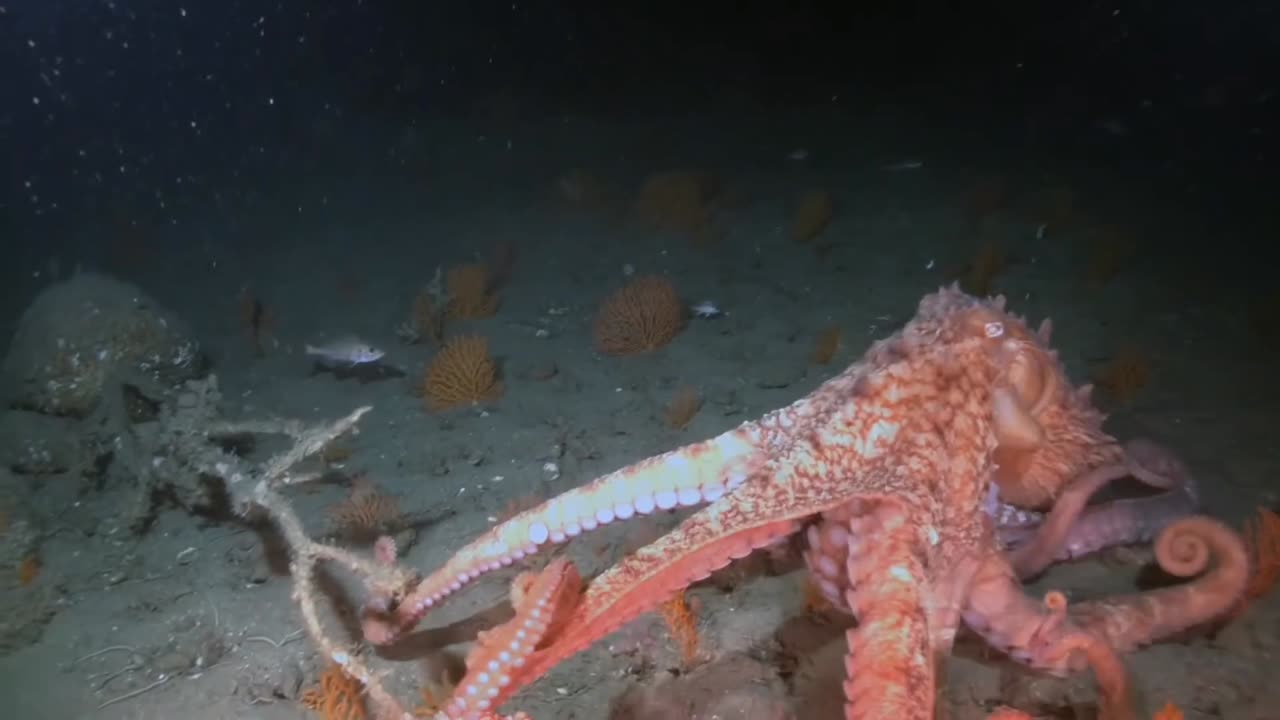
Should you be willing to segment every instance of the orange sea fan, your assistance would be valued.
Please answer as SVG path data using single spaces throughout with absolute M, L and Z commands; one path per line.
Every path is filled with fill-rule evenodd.
M 427 370 L 422 393 L 428 409 L 434 412 L 495 399 L 501 395 L 503 388 L 497 377 L 497 366 L 489 354 L 487 340 L 479 336 L 472 335 L 456 337 L 447 341 L 439 353 L 435 357 Z
M 443 309 L 437 306 L 434 295 L 429 288 L 424 288 L 415 296 L 411 309 L 409 324 L 415 342 L 422 339 L 429 339 L 437 344 L 443 340 L 444 320 L 444 314 Z
M 1148 383 L 1152 370 L 1151 356 L 1133 343 L 1125 343 L 1093 376 L 1094 385 L 1112 402 L 1119 405 L 1129 405 L 1135 400 L 1140 392 Z
M 383 535 L 392 535 L 404 528 L 405 520 L 395 497 L 383 493 L 371 482 L 360 475 L 353 479 L 350 495 L 347 499 L 330 507 L 328 511 L 334 534 L 353 542 L 368 543 Z
M 493 280 L 489 267 L 482 263 L 472 263 L 453 267 L 448 270 L 445 281 L 448 299 L 447 312 L 449 317 L 456 320 L 477 319 L 491 316 L 497 311 L 498 297 L 493 291 Z
M 1250 552 L 1252 574 L 1245 592 L 1244 603 L 1248 604 L 1267 594 L 1280 580 L 1280 514 L 1265 508 L 1259 508 L 1256 517 L 1246 523 L 1244 533 Z
M 689 668 L 697 662 L 700 648 L 698 629 L 698 622 L 695 610 L 684 592 L 680 592 L 660 606 L 660 612 L 668 629 L 678 646 L 684 667 Z
M 323 720 L 366 720 L 367 714 L 362 695 L 363 687 L 359 681 L 349 675 L 337 664 L 329 666 L 321 675 L 318 686 L 306 690 L 300 699 L 302 705 L 317 712 Z
M 964 265 L 959 277 L 961 286 L 966 292 L 981 297 L 989 297 L 993 292 L 996 278 L 1008 265 L 1007 255 L 1000 243 L 992 238 L 988 220 L 983 220 L 983 237 L 971 259 Z
M 640 220 L 662 231 L 684 234 L 697 243 L 704 244 L 716 239 L 717 234 L 712 223 L 716 202 L 722 190 L 721 180 L 712 174 L 690 170 L 674 170 L 655 173 L 646 178 L 639 191 L 635 206 L 635 214 Z
M 629 355 L 650 352 L 669 343 L 685 326 L 685 309 L 673 284 L 661 276 L 642 276 L 632 281 L 608 297 L 603 303 L 596 318 L 594 329 L 595 345 L 600 352 L 611 355 Z
M 809 360 L 813 363 L 820 365 L 825 365 L 831 362 L 840 346 L 841 328 L 834 325 L 821 330 L 815 337 Z
M 691 386 L 684 386 L 677 391 L 667 405 L 664 415 L 668 425 L 674 429 L 681 430 L 687 428 L 702 406 L 702 399 L 697 389 Z
M 799 243 L 807 243 L 816 238 L 824 232 L 832 220 L 834 213 L 834 206 L 831 194 L 824 190 L 814 190 L 806 193 L 801 199 L 794 218 L 791 229 L 791 236 L 793 241 Z
M 40 574 L 42 568 L 42 564 L 38 555 L 34 554 L 30 554 L 25 557 L 18 566 L 18 576 L 19 584 L 23 586 L 27 586 L 33 583 Z

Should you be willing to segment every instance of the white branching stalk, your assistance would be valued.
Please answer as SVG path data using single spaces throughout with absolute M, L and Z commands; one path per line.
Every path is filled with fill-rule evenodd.
M 326 445 L 350 430 L 371 407 L 362 407 L 343 418 L 329 424 L 308 428 L 295 421 L 228 423 L 210 434 L 286 434 L 294 439 L 292 447 L 268 460 L 250 477 L 225 478 L 228 494 L 242 511 L 259 506 L 274 522 L 292 551 L 291 570 L 294 600 L 299 606 L 308 635 L 319 650 L 348 674 L 362 682 L 377 717 L 383 720 L 404 720 L 412 717 L 386 689 L 379 674 L 375 674 L 353 648 L 333 638 L 326 630 L 320 619 L 314 578 L 318 563 L 326 561 L 340 565 L 359 577 L 369 589 L 389 596 L 409 586 L 413 578 L 401 568 L 384 564 L 342 548 L 318 542 L 308 536 L 291 504 L 280 492 L 281 488 L 306 482 L 320 476 L 314 473 L 294 475 L 290 471 L 303 460 L 322 451 Z

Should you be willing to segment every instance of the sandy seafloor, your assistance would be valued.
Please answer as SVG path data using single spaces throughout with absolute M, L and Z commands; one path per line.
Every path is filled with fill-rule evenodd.
M 972 255 L 979 241 L 967 199 L 978 185 L 1000 176 L 1008 190 L 1007 217 L 999 224 L 1013 261 L 995 280 L 1015 311 L 1055 321 L 1055 343 L 1077 381 L 1129 341 L 1150 355 L 1152 376 L 1132 404 L 1116 409 L 1109 426 L 1119 437 L 1148 436 L 1179 449 L 1200 480 L 1206 511 L 1237 525 L 1259 504 L 1273 505 L 1280 460 L 1274 440 L 1277 387 L 1250 297 L 1198 261 L 1229 261 L 1203 249 L 1251 230 L 1249 223 L 1146 177 L 1141 156 L 1124 161 L 1127 139 L 1081 134 L 1080 144 L 1036 157 L 963 131 L 945 137 L 889 110 L 860 120 L 816 111 L 734 125 L 731 116 L 591 120 L 558 116 L 488 127 L 362 127 L 356 137 L 317 133 L 313 148 L 277 172 L 193 194 L 174 223 L 148 220 L 122 253 L 116 230 L 86 221 L 65 247 L 30 253 L 4 316 L 9 324 L 44 280 L 31 276 L 56 252 L 62 265 L 103 269 L 144 288 L 190 323 L 213 360 L 230 417 L 277 415 L 320 421 L 372 404 L 346 466 L 366 473 L 412 512 L 439 512 L 444 518 L 422 529 L 406 561 L 435 569 L 515 498 L 551 495 L 636 460 L 719 432 L 805 395 L 910 316 L 918 300 Z M 311 716 L 293 700 L 271 692 L 312 683 L 321 663 L 305 639 L 271 645 L 300 627 L 287 578 L 265 569 L 255 534 L 166 511 L 146 536 L 135 539 L 95 508 L 115 505 L 91 493 L 75 500 L 65 477 L 27 479 L 49 503 L 70 501 L 101 530 L 91 542 L 72 529 L 45 542 L 40 582 L 61 584 L 66 600 L 37 643 L 0 659 L 0 690 L 5 718 L 279 719 Z M 506 393 L 488 407 L 430 415 L 410 392 L 435 348 L 399 344 L 393 331 L 435 268 L 486 256 L 499 241 L 516 247 L 516 262 L 496 316 L 452 329 L 482 333 L 502 363 Z M 1172 700 L 1191 718 L 1280 719 L 1280 690 L 1273 681 L 1280 635 L 1280 601 L 1274 594 L 1223 630 L 1143 650 L 1128 658 L 1145 716 Z M 644 174 L 674 167 L 717 172 L 735 199 L 717 217 L 727 236 L 708 248 L 639 227 L 625 217 L 572 212 L 556 201 L 555 180 L 571 168 L 587 168 L 618 187 L 624 206 Z M 650 614 L 551 673 L 508 705 L 541 720 L 605 718 L 624 689 L 668 677 L 677 657 Z M 729 593 L 713 587 L 695 589 L 708 665 L 689 677 L 769 695 L 733 664 L 758 655 L 784 624 L 802 615 L 801 574 L 748 578 Z M 669 276 L 688 301 L 714 300 L 728 317 L 694 321 L 669 347 L 638 358 L 603 358 L 591 348 L 591 320 L 601 297 L 624 282 L 623 266 Z M 952 663 L 946 700 L 956 720 L 979 717 L 1003 698 L 1049 717 L 1088 717 L 1089 680 L 1044 682 L 968 651 Z M 301 344 L 352 331 L 383 347 L 408 376 L 367 383 L 310 372 Z M 793 679 L 799 718 L 839 718 L 842 634 L 837 627 L 813 627 L 826 646 L 800 658 Z M 1150 555 L 1130 550 L 1056 567 L 1030 591 L 1064 587 L 1078 599 L 1133 589 Z M 828 256 L 819 258 L 787 237 L 795 197 L 808 188 L 826 188 L 837 198 Z M 1139 252 L 1105 287 L 1086 285 L 1087 232 L 1103 224 L 1135 228 Z M 254 357 L 239 324 L 235 295 L 251 286 L 278 318 L 266 357 Z M 428 617 L 423 626 L 448 625 L 502 601 L 508 575 L 487 578 Z M 1073 226 L 1046 228 L 1018 208 L 1033 192 L 1067 186 L 1078 197 Z M 630 530 L 618 523 L 567 547 L 587 575 L 606 566 Z M 688 383 L 700 389 L 706 404 L 686 431 L 666 428 L 661 411 L 674 390 Z M 344 489 L 327 484 L 295 495 L 304 518 L 317 524 Z M 832 324 L 842 329 L 842 348 L 828 367 L 807 363 L 813 336 Z M 401 698 L 415 699 L 423 665 L 392 663 Z M 767 701 L 746 699 L 718 717 L 770 717 Z M 150 684 L 174 667 L 187 670 L 137 697 L 98 710 L 99 704 Z M 210 668 L 188 669 L 208 646 L 224 648 Z M 553 363 L 559 371 L 549 382 L 526 379 L 529 370 Z M 556 476 L 544 467 L 557 442 L 567 444 Z M 81 656 L 116 644 L 131 647 L 72 664 Z M 920 159 L 920 169 L 893 172 L 882 165 Z M 810 154 L 803 162 L 785 157 L 801 147 Z M 157 214 L 138 198 L 139 218 Z M 1163 180 L 1177 173 L 1146 165 Z

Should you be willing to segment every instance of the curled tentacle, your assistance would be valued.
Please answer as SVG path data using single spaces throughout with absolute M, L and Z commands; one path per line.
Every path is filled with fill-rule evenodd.
M 1249 575 L 1249 560 L 1244 541 L 1235 531 L 1218 521 L 1203 515 L 1179 520 L 1162 532 L 1155 545 L 1156 560 L 1166 572 L 1185 577 L 1203 573 L 1199 578 L 1180 585 L 1132 595 L 1075 604 L 1072 609 L 1072 618 L 1083 627 L 1103 638 L 1118 651 L 1126 652 L 1220 617 L 1230 610 L 1244 593 Z
M 1183 488 L 1179 488 L 1148 497 L 1121 499 L 1086 508 L 1068 533 L 1055 560 L 1064 560 L 1078 558 L 1113 546 L 1151 542 L 1167 527 L 1176 521 L 1194 514 L 1198 508 L 1194 494 Z
M 1010 552 L 1010 562 L 1019 577 L 1030 577 L 1044 570 L 1055 559 L 1073 528 L 1078 523 L 1081 513 L 1091 496 L 1107 484 L 1129 474 L 1124 465 L 1108 465 L 1094 470 L 1072 481 L 1065 492 L 1056 499 L 1053 508 L 1038 527 L 1030 541 Z
M 998 505 L 994 510 L 1002 546 L 1014 545 L 1010 555 L 1021 578 L 1038 574 L 1053 561 L 1079 557 L 1111 546 L 1149 541 L 1171 523 L 1194 512 L 1198 501 L 1198 491 L 1190 471 L 1172 451 L 1149 441 L 1135 440 L 1126 445 L 1124 463 L 1101 466 L 1072 481 L 1056 501 L 1052 510 L 1037 525 L 1023 513 L 1012 513 Z M 1150 486 L 1164 488 L 1165 492 L 1148 497 L 1117 500 L 1086 507 L 1087 500 L 1110 481 L 1129 475 Z

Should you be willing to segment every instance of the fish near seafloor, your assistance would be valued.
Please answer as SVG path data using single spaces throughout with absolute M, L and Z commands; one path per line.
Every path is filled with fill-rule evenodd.
M 321 345 L 315 346 L 309 344 L 305 346 L 305 354 L 315 359 L 318 364 L 329 367 L 353 367 L 364 364 L 376 362 L 384 357 L 385 353 L 357 337 L 344 337 Z
M 718 308 L 715 302 L 709 300 L 705 300 L 695 305 L 691 306 L 690 310 L 695 317 L 711 319 L 719 317 L 726 314 Z

